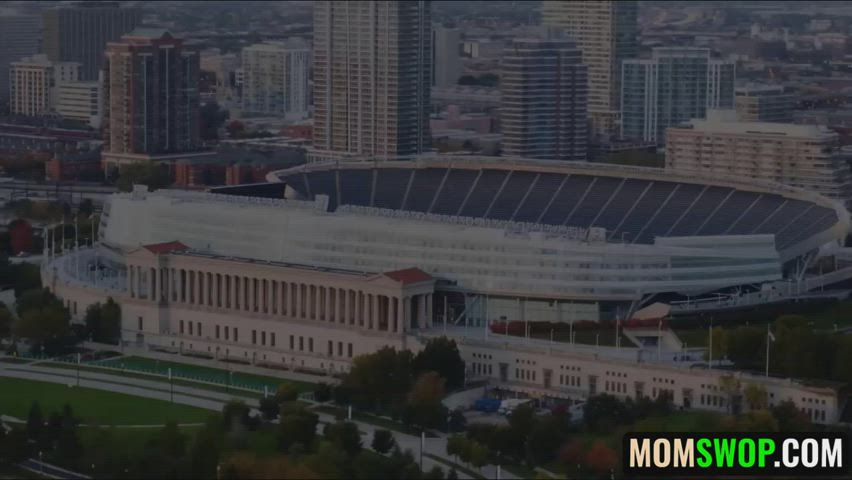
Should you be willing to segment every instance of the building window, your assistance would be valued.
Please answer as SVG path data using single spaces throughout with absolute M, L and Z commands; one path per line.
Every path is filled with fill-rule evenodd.
M 238 342 L 239 341 L 238 334 L 238 330 L 235 326 L 234 331 L 234 342 Z
M 276 337 L 274 332 L 271 332 L 270 335 L 270 345 L 273 347 L 275 347 L 276 341 Z
M 142 331 L 144 329 L 143 326 L 143 317 L 139 316 L 141 317 L 138 317 L 138 330 Z
M 215 337 L 217 340 L 220 339 L 220 327 L 221 326 L 217 325 L 215 327 Z
M 309 352 L 313 353 L 313 345 L 314 347 L 313 339 L 314 338 L 310 337 L 308 339 L 308 346 Z
M 352 358 L 353 354 L 353 345 L 352 343 L 348 343 L 348 345 L 347 354 L 349 358 Z
M 294 350 L 294 336 L 292 335 L 290 335 L 289 340 L 289 346 L 290 350 Z
M 198 336 L 202 336 L 202 326 L 201 322 L 197 322 L 197 330 L 196 328 L 197 334 Z
M 329 356 L 333 356 L 333 341 L 329 340 L 327 346 L 327 355 Z
M 257 344 L 257 334 L 256 330 L 252 330 L 252 344 L 255 345 Z
M 299 351 L 304 351 L 304 337 L 300 336 L 299 339 Z
M 342 357 L 343 355 L 343 344 L 342 342 L 338 342 L 338 356 Z
M 229 340 L 229 334 L 230 330 L 228 326 L 225 326 L 224 329 L 225 340 Z
M 182 336 L 184 333 L 184 321 L 182 320 L 180 320 L 179 325 L 179 332 Z
M 191 322 L 187 322 L 188 324 L 188 331 L 189 335 L 193 335 L 193 323 Z
M 263 331 L 261 333 L 261 343 L 264 347 L 266 344 L 266 333 L 267 332 Z

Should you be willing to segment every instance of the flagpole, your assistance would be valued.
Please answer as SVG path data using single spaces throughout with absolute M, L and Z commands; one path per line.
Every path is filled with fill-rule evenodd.
M 712 321 L 712 317 L 711 319 L 708 335 L 709 335 L 709 344 L 708 365 L 708 369 L 712 369 L 713 348 L 712 327 L 713 329 Z
M 767 324 L 767 328 L 766 349 L 766 355 L 765 376 L 768 377 L 769 375 L 769 367 L 770 343 L 771 337 L 770 324 Z

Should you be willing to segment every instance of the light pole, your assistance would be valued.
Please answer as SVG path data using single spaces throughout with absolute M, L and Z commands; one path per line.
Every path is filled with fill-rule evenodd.
M 41 475 L 44 476 L 44 471 L 43 456 L 43 452 L 41 451 L 38 452 L 39 457 L 39 461 L 40 471 Z

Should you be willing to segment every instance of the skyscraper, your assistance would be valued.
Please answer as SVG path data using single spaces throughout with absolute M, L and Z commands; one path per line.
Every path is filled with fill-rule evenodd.
M 75 82 L 79 79 L 79 64 L 74 62 L 50 62 L 45 55 L 41 54 L 21 59 L 11 64 L 9 77 L 10 85 L 10 113 L 27 116 L 38 116 L 48 114 L 54 110 L 58 97 L 58 88 L 62 83 Z
M 104 68 L 104 93 L 105 97 L 103 161 L 105 165 L 126 163 L 150 158 L 156 155 L 192 151 L 199 148 L 199 92 L 198 88 L 199 52 L 165 30 L 140 28 L 124 36 L 119 41 L 108 43 Z
M 461 44 L 461 37 L 458 29 L 448 28 L 441 26 L 435 26 L 432 31 L 432 86 L 441 87 L 448 87 L 456 84 L 463 71 L 460 52 Z
M 269 42 L 250 46 L 243 49 L 242 53 L 243 83 L 243 109 L 247 112 L 280 115 L 301 118 L 307 117 L 309 108 L 308 73 L 310 66 L 310 48 L 306 43 L 297 41 L 285 42 Z
M 635 57 L 637 53 L 637 2 L 630 0 L 557 0 L 542 2 L 542 24 L 549 26 L 562 27 L 571 39 L 575 41 L 583 54 L 583 61 L 588 67 L 589 100 L 588 105 L 593 137 L 603 141 L 618 133 L 620 65 L 623 60 Z
M 501 124 L 503 137 L 502 148 L 504 155 L 553 160 L 572 160 L 581 161 L 586 159 L 588 129 L 587 114 L 587 67 L 582 63 L 581 52 L 571 43 L 564 40 L 518 39 L 504 52 L 501 85 Z
M 654 48 L 651 59 L 636 59 L 625 61 L 623 65 L 622 90 L 622 137 L 663 144 L 665 140 L 664 132 L 667 128 L 692 119 L 700 119 L 705 117 L 707 109 L 734 108 L 735 62 L 712 58 L 708 48 Z
M 405 157 L 419 154 L 428 148 L 430 136 L 429 129 L 431 42 L 431 26 L 430 1 L 316 1 L 314 9 L 313 89 L 314 105 L 313 160 L 354 156 L 373 156 L 381 158 Z
M 41 17 L 33 15 L 24 15 L 11 14 L 0 16 L 0 103 L 4 103 L 9 98 L 9 68 L 11 63 L 39 52 L 39 46 L 41 35 Z
M 98 1 L 80 1 L 62 5 L 43 11 L 44 39 L 43 49 L 51 61 L 71 61 L 81 63 L 81 80 L 97 80 L 99 71 L 103 65 L 104 51 L 108 42 L 117 40 L 124 34 L 129 32 L 142 23 L 142 13 L 138 8 L 121 7 L 118 2 Z

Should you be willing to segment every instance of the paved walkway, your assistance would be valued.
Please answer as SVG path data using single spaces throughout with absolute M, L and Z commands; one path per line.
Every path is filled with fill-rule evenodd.
M 170 395 L 166 383 L 103 373 L 80 371 L 80 387 L 104 390 L 148 398 L 169 401 Z M 239 399 L 255 409 L 260 405 L 258 399 L 243 397 L 237 395 L 174 384 L 174 402 L 215 411 L 221 411 L 225 403 L 233 399 Z M 60 384 L 76 385 L 76 370 L 62 369 L 36 365 L 6 364 L 0 363 L 0 376 L 27 379 Z M 421 441 L 420 437 L 392 431 L 400 449 L 409 450 L 419 459 Z M 426 438 L 424 452 L 429 453 L 455 463 L 446 453 L 446 435 L 435 438 Z M 354 421 L 364 434 L 363 445 L 369 448 L 374 432 L 378 427 L 359 421 Z M 438 466 L 447 471 L 449 467 L 424 455 L 423 462 L 424 471 Z M 488 465 L 481 470 L 485 478 L 496 478 L 496 466 Z M 334 416 L 326 413 L 316 412 L 323 423 L 335 423 Z M 504 469 L 501 473 L 501 478 L 509 480 L 517 478 Z M 459 471 L 459 478 L 471 478 Z

